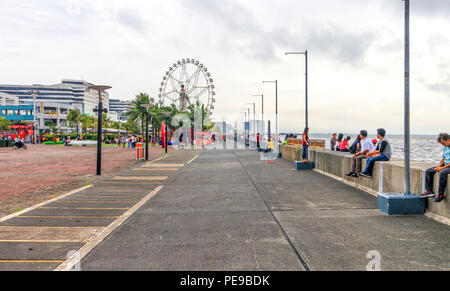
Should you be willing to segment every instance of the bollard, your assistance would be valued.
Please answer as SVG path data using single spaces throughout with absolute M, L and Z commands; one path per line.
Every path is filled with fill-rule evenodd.
M 136 143 L 136 161 L 140 161 L 143 160 L 144 155 L 143 150 L 143 144 L 141 143 Z

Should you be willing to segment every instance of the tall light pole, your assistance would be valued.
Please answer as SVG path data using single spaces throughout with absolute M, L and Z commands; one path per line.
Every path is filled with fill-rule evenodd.
M 309 127 L 308 122 L 308 51 L 306 50 L 303 52 L 286 52 L 286 55 L 305 55 L 305 127 Z
M 247 105 L 253 105 L 253 114 L 254 120 L 253 125 L 254 123 L 253 130 L 253 135 L 256 141 L 256 103 L 252 102 L 254 103 L 247 103 Z
M 87 87 L 90 89 L 98 91 L 99 96 L 98 107 L 97 109 L 94 109 L 94 112 L 97 112 L 98 116 L 97 143 L 97 176 L 101 176 L 101 165 L 102 143 L 102 120 L 103 116 L 102 116 L 104 112 L 107 113 L 107 110 L 103 108 L 102 93 L 111 88 L 110 86 L 98 85 L 94 85 Z
M 170 112 L 162 112 L 162 113 L 165 117 L 165 151 L 166 155 L 168 151 L 167 147 L 168 149 L 168 117 L 170 114 Z
M 409 26 L 409 0 L 405 0 L 405 63 L 404 98 L 404 163 L 404 170 L 405 194 L 409 195 L 411 193 L 410 188 L 410 61 L 409 63 L 410 55 L 410 49 Z
M 275 81 L 263 81 L 263 83 L 274 83 L 275 85 L 275 105 L 276 125 L 275 136 L 276 134 L 275 144 L 278 145 L 278 80 L 273 80 Z M 270 133 L 269 134 L 270 136 Z
M 28 92 L 32 97 L 33 99 L 33 144 L 37 143 L 36 142 L 36 137 L 37 139 L 36 132 L 37 127 L 36 116 L 36 97 L 41 93 L 38 91 L 33 90 Z
M 149 120 L 151 117 L 150 113 L 149 115 L 149 109 L 154 106 L 151 104 L 142 104 L 141 106 L 146 109 L 146 139 L 145 156 L 145 160 L 147 160 L 148 162 L 149 157 L 148 153 L 149 149 Z
M 265 128 L 264 123 L 264 95 L 262 94 L 260 95 L 253 95 L 253 97 L 261 97 L 262 103 L 261 101 L 262 106 L 261 110 L 262 124 L 262 128 L 261 132 L 263 135 L 264 137 L 264 126 Z

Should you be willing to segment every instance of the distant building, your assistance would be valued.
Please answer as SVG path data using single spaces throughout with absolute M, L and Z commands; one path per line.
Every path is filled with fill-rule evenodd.
M 110 99 L 109 102 L 109 114 L 110 118 L 114 121 L 120 121 L 123 123 L 127 121 L 128 120 L 128 116 L 126 114 L 127 111 L 132 105 L 131 101 L 125 101 L 117 99 Z
M 40 94 L 36 96 L 36 116 L 38 133 L 49 129 L 52 124 L 59 128 L 61 132 L 67 133 L 74 129 L 70 126 L 67 120 L 67 115 L 70 110 L 78 110 L 83 114 L 87 114 L 92 116 L 96 116 L 94 110 L 98 103 L 99 92 L 88 88 L 92 84 L 82 80 L 62 80 L 61 84 L 49 85 L 0 85 L 0 116 L 3 116 L 10 120 L 29 120 L 27 119 L 20 119 L 24 115 L 16 114 L 20 110 L 24 110 L 19 108 L 14 109 L 10 107 L 12 105 L 20 106 L 29 105 L 33 105 L 33 98 L 28 92 L 37 90 Z M 102 100 L 105 108 L 109 108 L 109 94 L 106 92 L 102 92 Z M 9 110 L 4 112 L 9 114 L 4 115 L 2 110 Z M 9 106 L 8 108 L 2 108 L 5 106 Z M 10 113 L 13 109 L 15 113 Z M 33 112 L 31 112 L 31 117 L 33 117 Z

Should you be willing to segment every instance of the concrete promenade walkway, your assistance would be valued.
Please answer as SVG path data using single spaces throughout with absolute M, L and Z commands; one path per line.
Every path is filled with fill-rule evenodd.
M 450 270 L 450 228 L 423 216 L 405 217 L 389 217 L 378 211 L 375 197 L 325 176 L 311 171 L 294 171 L 292 163 L 285 160 L 278 160 L 273 164 L 266 164 L 255 151 L 235 151 L 205 150 L 190 165 L 185 165 L 169 177 L 160 191 L 86 256 L 81 263 L 81 270 L 365 270 L 368 263 L 367 252 L 375 250 L 381 254 L 381 270 Z M 164 163 L 180 163 L 174 158 Z M 128 190 L 132 192 L 135 188 L 131 183 Z

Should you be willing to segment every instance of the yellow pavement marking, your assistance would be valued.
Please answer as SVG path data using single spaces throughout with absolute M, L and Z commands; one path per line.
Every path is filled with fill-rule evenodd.
M 67 197 L 71 195 L 85 190 L 91 187 L 92 187 L 92 185 L 88 185 L 67 193 L 58 197 L 49 200 L 35 205 L 18 212 L 8 215 L 4 217 L 0 218 L 0 222 L 2 222 L 17 216 L 35 209 L 46 205 L 63 198 Z
M 112 180 L 128 180 L 145 181 L 162 181 L 167 179 L 169 177 L 167 176 L 117 176 L 111 179 Z
M 184 166 L 186 164 L 147 164 L 145 165 L 144 165 L 140 168 L 180 168 Z
M 114 197 L 132 197 L 136 196 L 145 195 L 145 193 L 140 194 L 124 195 L 92 195 L 88 194 L 82 195 L 73 195 L 70 197 L 90 197 L 101 198 L 105 197 L 109 198 Z
M 23 243 L 86 243 L 89 241 L 79 241 L 61 240 L 0 240 L 0 243 L 3 242 Z
M 0 260 L 0 263 L 62 263 L 65 261 L 63 260 Z
M 80 219 L 94 219 L 99 218 L 99 219 L 103 218 L 108 219 L 115 219 L 119 217 L 120 216 L 18 216 L 18 218 L 61 218 Z
M 86 244 L 82 247 L 68 259 L 58 266 L 54 271 L 60 271 L 69 270 L 75 265 L 96 247 L 100 243 L 116 229 L 122 224 L 132 215 L 141 208 L 144 204 L 155 196 L 164 186 L 159 186 L 154 190 L 147 195 L 138 203 L 131 208 L 126 212 L 118 219 L 113 222 L 104 229 L 103 229 L 101 233 L 92 239 Z
M 121 181 L 113 181 L 111 182 L 102 182 L 102 184 L 109 184 L 107 185 L 96 185 L 96 187 L 103 188 L 108 188 L 113 187 L 115 188 L 130 189 L 132 184 L 134 186 L 140 185 L 141 186 L 158 186 L 162 184 L 162 183 L 155 184 L 155 182 L 153 181 L 148 181 L 153 183 L 128 183 Z M 121 185 L 129 185 L 131 186 L 119 186 Z M 107 186 L 110 185 L 112 186 Z
M 63 200 L 61 201 L 56 201 L 53 203 L 86 203 L 103 204 L 113 204 L 130 203 L 136 203 L 139 201 L 77 201 L 67 200 Z
M 163 172 L 176 171 L 180 169 L 178 168 L 156 168 L 146 167 L 143 167 L 139 168 L 133 169 L 133 171 L 137 171 L 154 172 Z
M 60 226 L 16 226 L 10 225 L 12 226 L 0 226 L 0 229 L 5 228 L 13 228 L 32 229 L 46 228 L 51 229 L 102 229 L 106 227 L 102 226 L 85 226 L 87 227 L 80 226 L 76 227 Z
M 78 210 L 126 210 L 130 208 L 131 207 L 121 208 L 83 208 L 65 207 L 40 207 L 40 209 L 53 209 L 58 210 L 56 209 L 69 210 L 73 210 L 71 209 Z

